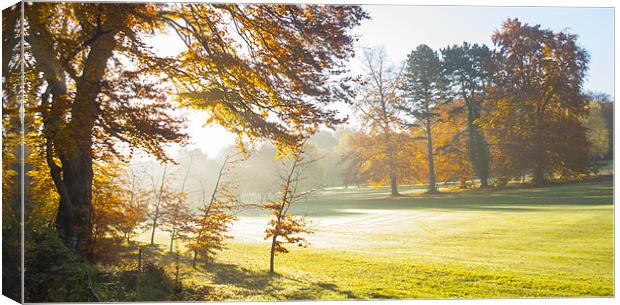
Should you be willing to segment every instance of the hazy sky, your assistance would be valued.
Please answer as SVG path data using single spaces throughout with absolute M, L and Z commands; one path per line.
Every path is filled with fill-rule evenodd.
M 494 31 L 500 29 L 502 22 L 508 18 L 516 18 L 532 25 L 537 24 L 555 31 L 565 30 L 578 35 L 578 43 L 588 51 L 591 57 L 589 76 L 585 85 L 586 89 L 600 91 L 613 94 L 614 74 L 614 39 L 613 8 L 599 8 L 511 7 L 439 6 L 403 6 L 373 5 L 365 7 L 372 17 L 359 28 L 361 44 L 383 44 L 393 60 L 400 61 L 419 44 L 424 43 L 435 49 L 439 49 L 451 44 L 459 44 L 464 41 L 483 43 L 492 46 L 490 36 Z
M 392 62 L 398 63 L 405 59 L 406 55 L 418 45 L 424 43 L 437 50 L 451 44 L 459 44 L 464 41 L 482 43 L 492 46 L 490 37 L 493 32 L 501 27 L 502 22 L 508 18 L 518 18 L 522 21 L 531 24 L 541 24 L 543 28 L 549 28 L 555 31 L 566 31 L 579 35 L 578 43 L 590 53 L 590 61 L 588 75 L 585 85 L 585 89 L 605 92 L 613 96 L 614 76 L 613 9 L 609 8 L 506 7 L 442 6 L 364 5 L 372 18 L 366 21 L 356 30 L 360 38 L 358 46 L 362 47 L 380 45 L 384 46 Z M 189 113 L 189 131 L 191 146 L 198 147 L 212 157 L 224 147 L 233 143 L 234 137 L 218 126 L 202 127 L 207 118 L 203 114 Z M 157 47 L 164 46 L 159 52 L 169 55 L 175 54 L 181 46 L 180 40 L 174 41 L 174 37 L 157 37 Z M 360 60 L 356 58 L 351 61 L 352 69 L 359 72 L 361 64 Z M 172 153 L 177 149 L 171 148 Z

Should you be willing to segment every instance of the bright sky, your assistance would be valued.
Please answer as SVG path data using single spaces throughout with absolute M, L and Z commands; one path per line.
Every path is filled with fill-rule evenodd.
M 565 30 L 579 35 L 578 41 L 590 54 L 590 68 L 584 89 L 604 92 L 614 96 L 614 38 L 613 9 L 609 8 L 508 7 L 442 6 L 364 5 L 373 19 L 365 21 L 357 31 L 360 36 L 359 47 L 383 45 L 391 61 L 398 63 L 405 59 L 406 55 L 420 44 L 424 43 L 437 50 L 451 44 L 460 44 L 464 41 L 482 43 L 492 46 L 490 35 L 500 27 L 502 22 L 508 18 L 518 18 L 522 21 L 531 24 L 541 24 L 543 28 L 549 28 L 555 31 Z M 234 143 L 234 137 L 219 126 L 202 126 L 206 120 L 205 114 L 190 112 L 188 132 L 190 136 L 191 147 L 198 147 L 212 157 L 224 147 Z M 158 52 L 168 55 L 175 55 L 182 43 L 174 37 L 156 37 L 158 47 L 163 46 Z M 351 62 L 353 71 L 360 71 L 360 59 L 353 59 Z M 337 107 L 345 112 L 349 110 Z M 178 149 L 172 148 L 172 153 Z

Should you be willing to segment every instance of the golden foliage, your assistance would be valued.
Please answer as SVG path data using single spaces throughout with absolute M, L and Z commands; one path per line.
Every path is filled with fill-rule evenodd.
M 500 30 L 491 37 L 499 49 L 494 61 L 495 79 L 485 103 L 484 115 L 476 122 L 481 126 L 491 145 L 494 172 L 499 176 L 518 177 L 532 176 L 534 183 L 540 184 L 555 176 L 579 176 L 589 172 L 588 156 L 589 144 L 586 139 L 586 131 L 581 122 L 587 110 L 587 104 L 581 91 L 587 67 L 588 53 L 576 43 L 577 36 L 561 32 L 557 33 L 535 26 L 524 24 L 516 19 L 508 19 Z
M 289 253 L 286 244 L 295 244 L 301 247 L 308 247 L 307 239 L 299 234 L 312 233 L 303 217 L 294 216 L 289 210 L 291 206 L 301 199 L 309 195 L 312 190 L 302 192 L 299 187 L 303 172 L 307 167 L 316 160 L 310 160 L 304 161 L 304 152 L 305 140 L 291 155 L 288 160 L 283 160 L 283 164 L 287 171 L 281 175 L 281 190 L 276 200 L 264 203 L 262 207 L 270 212 L 270 218 L 265 233 L 264 240 L 271 239 L 270 266 L 270 272 L 275 272 L 274 267 L 275 255 L 278 253 Z
M 239 203 L 235 193 L 237 189 L 237 184 L 229 179 L 228 175 L 239 161 L 239 153 L 235 154 L 228 154 L 221 165 L 216 183 L 210 197 L 207 197 L 204 186 L 202 190 L 203 197 L 202 204 L 199 208 L 198 214 L 194 216 L 190 226 L 186 227 L 191 234 L 191 238 L 188 238 L 187 248 L 194 253 L 194 265 L 198 256 L 209 261 L 216 253 L 224 248 L 224 241 L 230 237 L 227 233 L 236 216 L 233 212 L 239 207 Z

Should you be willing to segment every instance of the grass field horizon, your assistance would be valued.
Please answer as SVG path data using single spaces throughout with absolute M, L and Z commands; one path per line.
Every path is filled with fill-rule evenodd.
M 415 188 L 403 188 L 402 197 L 389 196 L 389 190 L 366 187 L 325 190 L 294 206 L 294 213 L 305 216 L 314 232 L 306 236 L 311 245 L 307 248 L 292 248 L 289 254 L 276 256 L 276 275 L 269 276 L 269 242 L 262 239 L 268 216 L 246 211 L 232 226 L 231 234 L 234 238 L 225 243 L 227 248 L 217 255 L 214 262 L 192 270 L 189 253 L 181 259 L 181 278 L 184 285 L 208 289 L 212 300 L 271 300 L 294 299 L 445 298 L 602 296 L 613 296 L 613 176 L 603 176 L 583 182 L 554 184 L 546 187 L 515 187 L 504 189 L 449 191 L 445 189 L 439 194 L 427 194 Z M 163 252 L 163 266 L 172 274 L 176 271 L 171 257 Z M 164 232 L 155 239 L 167 250 L 168 239 Z M 145 234 L 139 239 L 147 240 Z

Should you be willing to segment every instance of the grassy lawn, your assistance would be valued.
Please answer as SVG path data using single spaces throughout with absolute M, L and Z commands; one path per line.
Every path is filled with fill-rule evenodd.
M 385 189 L 360 188 L 328 190 L 297 206 L 293 212 L 307 217 L 316 232 L 308 237 L 310 248 L 291 247 L 291 253 L 276 256 L 276 276 L 268 276 L 269 242 L 262 240 L 266 217 L 257 212 L 246 212 L 235 225 L 228 248 L 218 255 L 215 263 L 193 271 L 189 265 L 189 257 L 181 259 L 181 276 L 185 287 L 200 287 L 209 292 L 205 299 L 231 300 L 383 298 L 449 298 L 583 296 L 613 296 L 613 178 L 604 178 L 596 181 L 559 185 L 542 188 L 518 188 L 499 190 L 450 192 L 434 195 L 423 194 L 418 187 L 405 188 L 401 197 L 389 197 Z M 176 271 L 170 257 L 165 257 L 163 262 L 170 274 Z M 166 242 L 165 236 L 160 236 L 162 243 Z

